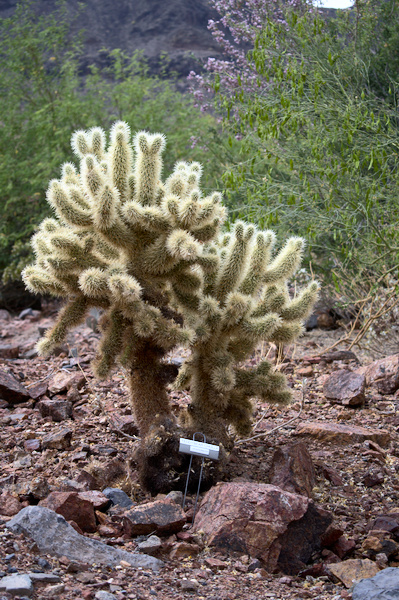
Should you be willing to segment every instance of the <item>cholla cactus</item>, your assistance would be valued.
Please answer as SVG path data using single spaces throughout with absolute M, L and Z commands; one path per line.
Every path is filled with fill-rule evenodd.
M 198 310 L 195 342 L 192 346 L 192 356 L 183 366 L 174 384 L 175 389 L 189 388 L 192 399 L 186 424 L 194 430 L 204 431 L 214 438 L 222 438 L 226 424 L 232 424 L 240 435 L 250 432 L 252 408 L 250 400 L 256 397 L 268 402 L 284 405 L 290 402 L 291 394 L 283 374 L 273 371 L 272 366 L 266 359 L 254 368 L 240 368 L 239 363 L 250 355 L 261 340 L 287 345 L 301 334 L 303 321 L 310 312 L 317 298 L 318 284 L 313 282 L 292 300 L 288 292 L 287 279 L 291 277 L 300 264 L 304 240 L 292 237 L 272 261 L 271 254 L 275 238 L 272 231 L 257 231 L 254 226 L 237 222 L 232 233 L 224 236 L 208 251 L 213 251 L 218 259 L 218 269 L 205 275 L 204 282 L 204 294 L 201 298 Z
M 225 219 L 225 211 L 218 192 L 203 198 L 199 187 L 201 168 L 198 163 L 179 162 L 163 184 L 160 179 L 165 140 L 161 134 L 137 133 L 131 146 L 129 127 L 119 121 L 112 127 L 108 148 L 104 131 L 98 128 L 75 132 L 71 144 L 80 162 L 79 171 L 71 162 L 63 165 L 61 178 L 50 182 L 47 198 L 56 215 L 43 221 L 33 239 L 36 262 L 24 270 L 23 278 L 30 291 L 68 299 L 54 326 L 38 344 L 39 352 L 45 356 L 64 340 L 69 330 L 83 320 L 91 306 L 104 309 L 100 325 L 102 336 L 94 366 L 95 375 L 105 379 L 118 360 L 125 368 L 133 407 L 142 438 L 142 479 L 152 491 L 165 491 L 175 476 L 169 456 L 177 453 L 178 431 L 172 417 L 166 386 L 171 380 L 170 366 L 161 360 L 176 345 L 185 344 L 191 347 L 192 355 L 181 368 L 175 383 L 176 388 L 190 388 L 192 397 L 187 426 L 226 443 L 226 424 L 233 424 L 239 433 L 246 433 L 250 426 L 251 398 L 257 397 L 284 405 L 291 398 L 282 374 L 274 372 L 267 360 L 251 370 L 239 368 L 239 363 L 252 352 L 260 340 L 288 343 L 301 333 L 301 323 L 316 300 L 318 285 L 313 283 L 294 299 L 290 299 L 286 282 L 300 264 L 303 242 L 297 238 L 290 239 L 284 249 L 272 260 L 273 232 L 258 232 L 254 226 L 238 222 L 232 234 L 222 235 L 219 230 Z
M 37 263 L 24 269 L 23 278 L 30 291 L 67 298 L 68 302 L 61 311 L 54 326 L 38 344 L 40 354 L 47 355 L 64 340 L 68 331 L 82 321 L 91 307 L 101 307 L 105 312 L 101 321 L 102 337 L 93 368 L 97 376 L 105 379 L 118 359 L 126 367 L 134 410 L 142 437 L 146 436 L 154 422 L 160 423 L 171 415 L 166 388 L 169 376 L 168 366 L 162 363 L 163 356 L 176 345 L 191 342 L 194 333 L 183 326 L 183 320 L 179 312 L 170 307 L 181 302 L 193 308 L 198 307 L 202 284 L 202 273 L 216 267 L 216 257 L 203 251 L 203 244 L 216 236 L 226 215 L 218 192 L 203 198 L 199 186 L 201 167 L 198 163 L 177 163 L 172 174 L 163 184 L 160 180 L 165 139 L 161 134 L 137 133 L 132 148 L 128 124 L 118 121 L 112 128 L 107 149 L 105 132 L 99 128 L 76 132 L 72 139 L 72 147 L 80 162 L 80 171 L 71 162 L 63 165 L 61 178 L 50 181 L 47 198 L 57 217 L 44 219 L 32 241 Z

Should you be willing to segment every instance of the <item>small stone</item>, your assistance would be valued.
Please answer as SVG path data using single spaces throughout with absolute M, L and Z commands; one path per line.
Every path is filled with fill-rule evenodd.
M 50 586 L 46 588 L 41 590 L 41 592 L 45 598 L 55 598 L 59 597 L 59 595 L 63 593 L 65 589 L 65 585 L 61 583 L 61 584 Z
M 350 559 L 338 563 L 330 564 L 328 568 L 332 574 L 344 584 L 348 588 L 352 587 L 353 584 L 363 579 L 372 577 L 378 573 L 380 569 L 375 563 L 368 559 Z
M 22 596 L 24 595 L 30 597 L 33 593 L 33 586 L 32 581 L 29 576 L 25 574 L 23 575 L 17 574 L 19 575 L 12 575 L 4 577 L 0 580 L 0 591 L 4 591 L 11 594 L 13 596 Z
M 366 473 L 366 474 L 363 478 L 363 482 L 365 486 L 370 488 L 375 486 L 380 485 L 384 482 L 384 473 L 381 471 L 370 471 Z
M 139 552 L 146 553 L 144 554 L 154 555 L 158 552 L 162 545 L 162 541 L 159 537 L 155 535 L 151 535 L 149 538 L 138 544 L 137 548 Z
M 23 507 L 20 501 L 13 495 L 9 491 L 5 490 L 0 496 L 0 515 L 9 516 L 13 516 L 17 514 Z
M 193 544 L 185 542 L 180 542 L 175 544 L 169 555 L 170 559 L 174 559 L 185 558 L 196 555 L 200 552 L 200 548 L 197 544 Z
M 125 433 L 131 436 L 138 436 L 139 432 L 137 424 L 134 417 L 131 415 L 121 415 L 115 412 L 110 414 L 108 419 L 111 429 Z
M 364 375 L 358 373 L 354 373 L 343 369 L 333 372 L 323 386 L 323 391 L 326 398 L 333 402 L 339 403 L 345 406 L 359 406 L 365 403 L 365 391 L 366 379 Z
M 226 569 L 228 565 L 227 566 L 226 562 L 216 558 L 215 558 L 210 557 L 205 559 L 205 564 L 210 568 L 213 570 Z
M 0 309 L 0 321 L 9 321 L 11 320 L 11 316 L 9 312 L 8 311 L 4 309 Z
M 35 400 L 36 400 L 46 395 L 48 388 L 48 383 L 49 382 L 45 381 L 44 382 L 40 382 L 30 387 L 29 388 L 29 393 L 31 397 Z
M 100 590 L 94 596 L 96 600 L 117 600 L 115 595 L 111 593 L 106 591 Z
M 310 364 L 309 366 L 307 366 L 297 369 L 295 373 L 298 377 L 312 377 L 314 373 L 313 368 Z
M 58 583 L 62 580 L 61 579 L 57 574 L 53 573 L 41 573 L 29 572 L 28 574 L 31 579 L 34 583 L 38 582 L 43 583 Z
M 345 425 L 329 422 L 330 423 L 314 421 L 312 422 L 305 422 L 299 425 L 293 435 L 304 436 L 310 436 L 324 443 L 333 443 L 339 445 L 345 445 L 349 444 L 362 443 L 367 440 L 374 441 L 382 447 L 386 447 L 390 442 L 390 435 L 388 431 L 381 429 L 368 429 L 359 426 Z
M 65 400 L 59 398 L 55 398 L 51 399 L 45 397 L 36 405 L 42 417 L 51 417 L 54 422 L 60 422 L 65 420 L 71 418 L 72 414 L 72 403 Z
M 355 549 L 356 545 L 355 541 L 353 539 L 349 539 L 342 535 L 331 547 L 331 549 L 341 560 L 351 553 Z
M 20 402 L 26 402 L 30 397 L 29 391 L 24 388 L 14 376 L 8 373 L 4 369 L 0 369 L 0 398 L 12 404 L 16 404 Z
M 275 485 L 287 491 L 311 497 L 312 490 L 316 483 L 316 475 L 312 460 L 305 444 L 301 442 L 292 444 L 288 444 L 277 449 L 273 456 L 270 472 L 270 484 Z
M 130 536 L 139 535 L 146 535 L 153 532 L 165 534 L 180 531 L 186 523 L 186 516 L 181 507 L 172 502 L 164 500 L 158 500 L 142 505 L 136 506 L 125 513 L 124 518 L 124 525 L 125 533 Z
M 183 500 L 183 493 L 180 491 L 171 491 L 166 495 L 165 499 L 175 503 L 181 506 L 182 506 Z
M 197 591 L 200 585 L 198 581 L 194 579 L 187 579 L 183 578 L 181 581 L 181 589 L 184 591 Z
M 5 359 L 15 359 L 19 357 L 20 351 L 20 346 L 17 344 L 4 344 L 0 343 L 0 358 Z
M 110 501 L 104 494 L 97 490 L 90 490 L 88 491 L 84 491 L 78 493 L 79 498 L 87 501 L 91 503 L 95 511 L 96 510 L 103 511 L 110 505 Z
M 369 365 L 362 367 L 357 370 L 357 373 L 364 375 L 368 385 L 375 385 L 379 393 L 384 394 L 394 394 L 399 388 L 399 354 L 395 354 L 379 360 L 375 361 Z
M 91 502 L 81 497 L 79 493 L 75 492 L 52 492 L 43 500 L 39 504 L 42 506 L 52 510 L 61 515 L 68 521 L 74 521 L 82 531 L 92 532 L 96 531 L 96 522 L 93 505 Z
M 105 488 L 102 492 L 104 496 L 105 496 L 111 501 L 113 505 L 118 505 L 125 508 L 129 508 L 133 506 L 134 503 L 124 491 L 118 488 Z
M 70 373 L 65 371 L 60 371 L 53 376 L 48 385 L 49 392 L 53 395 L 59 394 L 73 387 L 77 389 L 81 388 L 85 384 L 86 380 L 84 375 L 80 372 L 74 372 Z
M 48 448 L 60 450 L 65 450 L 69 448 L 71 444 L 72 432 L 70 429 L 64 428 L 60 430 L 53 433 L 49 433 L 42 438 L 42 449 L 48 449 Z
M 37 562 L 38 566 L 43 569 L 51 569 L 51 566 L 49 562 L 45 559 L 41 557 L 39 557 L 36 562 Z
M 24 449 L 28 452 L 36 452 L 40 451 L 41 445 L 41 441 L 38 439 L 29 439 L 24 442 Z

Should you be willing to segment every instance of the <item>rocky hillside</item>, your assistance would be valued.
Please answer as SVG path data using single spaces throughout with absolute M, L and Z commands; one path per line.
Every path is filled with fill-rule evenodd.
M 209 6 L 207 0 L 166 0 L 162 2 L 155 0 L 119 0 L 115 3 L 111 0 L 87 0 L 83 4 L 76 0 L 68 0 L 67 7 L 71 25 L 72 35 L 84 28 L 85 50 L 84 67 L 92 63 L 103 64 L 106 54 L 101 50 L 119 48 L 130 54 L 136 50 L 142 50 L 149 61 L 151 68 L 155 71 L 159 69 L 160 55 L 167 53 L 170 59 L 169 69 L 177 71 L 181 76 L 186 76 L 191 68 L 197 64 L 197 60 L 217 55 L 218 48 L 207 28 L 208 19 L 215 17 L 215 13 Z M 56 10 L 57 0 L 34 0 L 34 8 L 40 15 Z M 0 0 L 0 17 L 8 17 L 12 15 L 19 0 Z

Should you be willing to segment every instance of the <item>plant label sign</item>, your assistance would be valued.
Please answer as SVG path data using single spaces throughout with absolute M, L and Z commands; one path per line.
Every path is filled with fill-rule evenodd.
M 215 460 L 219 460 L 219 446 L 206 443 L 190 439 L 180 438 L 179 452 L 203 457 L 204 458 L 209 458 Z

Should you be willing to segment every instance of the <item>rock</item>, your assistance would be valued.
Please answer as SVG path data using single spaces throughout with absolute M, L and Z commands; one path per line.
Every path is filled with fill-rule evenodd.
M 357 373 L 348 371 L 343 369 L 333 372 L 323 386 L 323 391 L 326 398 L 332 402 L 339 403 L 345 406 L 359 406 L 364 404 L 365 398 L 365 393 L 366 379 L 364 375 Z
M 369 365 L 359 368 L 356 372 L 365 376 L 368 385 L 375 385 L 379 393 L 384 394 L 394 394 L 399 388 L 399 354 L 395 354 L 379 360 L 375 361 Z
M 8 373 L 4 369 L 0 369 L 0 398 L 7 401 L 11 404 L 16 404 L 20 402 L 26 402 L 30 397 L 29 391 L 24 388 L 17 380 L 14 376 Z
M 154 532 L 163 534 L 174 533 L 181 530 L 186 522 L 186 515 L 181 507 L 172 502 L 165 500 L 157 500 L 152 502 L 134 507 L 125 513 L 123 522 L 125 533 L 130 536 L 139 535 L 146 535 Z
M 121 415 L 114 412 L 109 415 L 109 424 L 111 429 L 125 433 L 132 436 L 139 436 L 139 430 L 134 417 L 131 415 Z
M 227 568 L 228 566 L 226 562 L 216 558 L 215 558 L 210 557 L 205 559 L 205 564 L 210 568 L 213 570 L 223 570 Z
M 343 485 L 343 480 L 341 476 L 336 469 L 327 465 L 322 465 L 323 476 L 335 486 L 339 486 Z
M 62 580 L 61 579 L 57 574 L 53 573 L 41 573 L 29 572 L 28 574 L 30 578 L 34 583 L 38 582 L 43 583 L 58 583 Z
M 390 435 L 388 431 L 381 429 L 367 429 L 359 426 L 345 425 L 335 423 L 323 422 L 315 422 L 305 422 L 300 424 L 295 431 L 293 435 L 304 436 L 310 436 L 324 443 L 332 443 L 340 445 L 345 445 L 349 444 L 362 443 L 367 440 L 374 441 L 383 447 L 388 446 L 390 439 Z
M 375 563 L 368 559 L 349 559 L 341 562 L 329 564 L 329 571 L 348 588 L 352 587 L 353 584 L 363 579 L 372 577 L 378 573 L 380 569 Z
M 296 370 L 295 372 L 296 376 L 305 378 L 306 377 L 312 377 L 314 374 L 313 367 L 310 365 L 303 367 Z
M 361 547 L 362 553 L 371 558 L 375 558 L 378 554 L 382 553 L 389 557 L 397 554 L 399 547 L 397 543 L 392 540 L 385 537 L 380 538 L 376 536 L 371 534 L 364 540 Z
M 13 574 L 2 578 L 0 581 L 0 591 L 5 591 L 13 596 L 26 596 L 30 597 L 33 593 L 33 586 L 32 581 L 28 575 Z
M 325 533 L 322 535 L 321 540 L 322 546 L 328 548 L 334 544 L 343 534 L 343 529 L 334 523 L 332 523 L 327 529 Z
M 0 343 L 0 358 L 5 359 L 15 359 L 19 357 L 20 351 L 20 346 L 17 344 L 4 344 Z
M 50 433 L 46 435 L 42 438 L 42 448 L 46 449 L 50 448 L 60 450 L 65 450 L 69 448 L 71 443 L 72 435 L 72 431 L 66 427 L 55 432 Z
M 164 563 L 156 558 L 140 554 L 133 554 L 107 545 L 99 541 L 79 535 L 66 521 L 62 516 L 47 508 L 40 506 L 28 506 L 21 511 L 7 523 L 6 527 L 15 533 L 25 535 L 32 538 L 42 553 L 65 558 L 78 563 L 99 564 L 114 566 L 124 560 L 134 567 L 150 568 L 157 571 Z
M 277 449 L 273 456 L 270 474 L 270 483 L 287 491 L 311 497 L 312 490 L 316 483 L 316 477 L 314 468 L 311 457 L 304 443 L 299 442 L 292 444 L 288 444 Z
M 0 321 L 9 321 L 11 320 L 11 316 L 9 312 L 8 311 L 4 309 L 0 309 Z
M 331 550 L 342 560 L 352 552 L 353 552 L 356 546 L 356 542 L 352 539 L 348 539 L 343 535 L 331 546 Z
M 384 569 L 373 576 L 363 580 L 356 584 L 351 595 L 353 600 L 396 600 L 399 596 L 399 568 L 390 567 Z
M 170 559 L 186 558 L 197 555 L 201 550 L 199 545 L 195 544 L 188 543 L 183 541 L 175 544 L 171 551 L 169 555 Z
M 194 532 L 203 531 L 208 544 L 224 551 L 239 552 L 261 560 L 267 570 L 273 572 L 279 567 L 285 574 L 296 574 L 302 569 L 315 550 L 321 547 L 321 538 L 332 521 L 331 514 L 316 507 L 310 499 L 301 495 L 293 494 L 273 485 L 264 484 L 231 482 L 219 484 L 206 493 L 197 514 L 193 528 Z
M 382 514 L 375 518 L 371 523 L 368 528 L 369 531 L 383 531 L 391 533 L 398 542 L 399 540 L 399 514 Z
M 0 515 L 9 516 L 13 516 L 17 514 L 24 507 L 17 498 L 8 491 L 3 491 L 0 496 Z
M 384 481 L 384 474 L 382 470 L 380 469 L 377 470 L 373 469 L 367 472 L 362 479 L 363 484 L 367 487 L 373 487 L 379 485 L 381 485 Z
M 105 496 L 110 500 L 113 505 L 118 505 L 125 508 L 131 508 L 134 504 L 127 494 L 123 490 L 116 488 L 105 488 L 102 492 L 104 496 Z
M 41 590 L 41 593 L 47 598 L 58 598 L 60 594 L 62 594 L 63 593 L 65 589 L 65 585 L 61 583 L 61 584 L 56 585 L 47 587 L 47 588 Z
M 64 371 L 60 371 L 55 374 L 49 382 L 48 387 L 49 392 L 53 395 L 58 394 L 67 390 L 73 387 L 77 389 L 83 386 L 86 380 L 84 376 L 81 372 L 74 372 L 72 373 Z
M 109 487 L 118 487 L 111 484 L 118 482 L 126 477 L 126 463 L 119 458 L 116 457 L 106 461 L 102 460 L 94 460 L 88 465 L 85 468 L 78 477 L 77 480 L 85 481 L 90 486 L 95 485 L 95 489 L 103 489 Z
M 175 503 L 181 506 L 182 506 L 183 500 L 183 492 L 179 491 L 171 491 L 166 495 L 165 499 Z
M 98 600 L 117 600 L 116 596 L 106 591 L 100 590 L 102 591 L 98 591 L 95 595 L 95 599 Z
M 32 480 L 28 481 L 17 482 L 16 487 L 16 491 L 20 497 L 32 503 L 32 501 L 38 501 L 44 499 L 50 492 L 50 488 L 47 479 L 40 477 L 34 477 Z
M 38 410 L 39 410 L 42 417 L 50 416 L 54 422 L 60 422 L 65 420 L 71 418 L 72 414 L 72 403 L 59 398 L 55 398 L 51 399 L 44 397 L 37 405 Z
M 152 535 L 142 542 L 138 544 L 137 548 L 139 552 L 142 552 L 146 554 L 153 555 L 157 553 L 161 547 L 162 543 L 161 539 L 156 535 Z
M 80 499 L 86 500 L 91 503 L 94 509 L 101 511 L 106 510 L 110 503 L 110 501 L 104 494 L 99 491 L 95 490 L 91 490 L 87 491 L 79 492 L 78 495 Z
M 36 400 L 46 395 L 48 388 L 48 384 L 45 380 L 45 382 L 40 382 L 34 385 L 29 388 L 29 393 L 31 397 L 32 398 Z
M 74 521 L 83 531 L 92 532 L 96 531 L 96 520 L 93 505 L 91 502 L 81 497 L 80 493 L 74 492 L 52 492 L 43 500 L 38 505 L 45 507 L 63 516 L 68 521 Z
M 25 440 L 24 443 L 24 449 L 28 452 L 40 451 L 41 447 L 41 441 L 38 439 L 33 439 Z
M 200 586 L 199 582 L 197 580 L 193 579 L 189 579 L 183 578 L 180 583 L 182 591 L 197 591 Z

